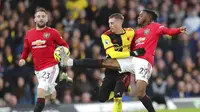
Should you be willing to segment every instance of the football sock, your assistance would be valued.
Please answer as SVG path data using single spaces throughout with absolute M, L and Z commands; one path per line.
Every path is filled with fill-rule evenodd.
M 102 65 L 102 61 L 104 60 L 100 59 L 83 59 L 79 60 L 75 59 L 73 61 L 73 65 L 72 66 L 80 67 L 89 68 L 99 68 L 104 67 Z
M 155 110 L 152 104 L 152 102 L 150 98 L 146 95 L 144 97 L 140 99 L 140 100 L 148 111 L 149 112 L 155 112 Z
M 42 112 L 43 108 L 44 110 L 45 103 L 45 99 L 43 98 L 38 98 L 37 101 L 37 103 L 35 107 L 34 112 Z
M 120 97 L 116 98 L 114 98 L 114 103 L 112 112 L 122 112 L 122 98 Z
M 107 100 L 109 100 L 113 99 L 114 95 L 114 93 L 115 92 L 111 91 L 109 97 L 109 99 Z

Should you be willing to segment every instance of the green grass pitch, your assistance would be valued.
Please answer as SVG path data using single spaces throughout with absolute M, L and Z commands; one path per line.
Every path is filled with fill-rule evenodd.
M 200 112 L 200 108 L 196 109 L 198 108 L 182 108 L 184 109 L 171 110 L 158 110 L 155 112 Z M 146 111 L 136 111 L 139 112 L 148 112 Z

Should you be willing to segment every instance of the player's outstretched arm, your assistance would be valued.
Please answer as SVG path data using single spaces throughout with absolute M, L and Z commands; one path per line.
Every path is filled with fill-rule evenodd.
M 183 26 L 179 28 L 169 28 L 162 26 L 161 25 L 158 29 L 157 33 L 160 35 L 166 34 L 169 35 L 176 35 L 182 33 L 187 33 L 186 27 L 184 26 Z

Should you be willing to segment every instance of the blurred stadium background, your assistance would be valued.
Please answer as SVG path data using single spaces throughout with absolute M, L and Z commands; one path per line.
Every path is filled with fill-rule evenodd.
M 35 8 L 39 6 L 48 9 L 49 19 L 48 26 L 54 27 L 61 33 L 63 37 L 70 45 L 71 57 L 76 59 L 91 58 L 105 58 L 105 53 L 102 46 L 100 38 L 101 33 L 108 29 L 108 16 L 113 13 L 118 12 L 124 14 L 125 18 L 124 27 L 129 27 L 136 28 L 136 18 L 138 13 L 145 8 L 153 9 L 158 12 L 159 15 L 158 22 L 168 27 L 178 27 L 182 25 L 186 26 L 188 31 L 189 35 L 183 34 L 172 37 L 167 35 L 161 37 L 156 51 L 155 64 L 148 88 L 147 92 L 154 102 L 155 108 L 160 109 L 195 108 L 200 108 L 200 0 L 0 0 L 0 111 L 3 112 L 14 110 L 16 112 L 20 110 L 28 111 L 34 106 L 37 95 L 36 93 L 37 81 L 33 71 L 31 56 L 31 54 L 27 60 L 27 65 L 23 67 L 19 67 L 17 63 L 23 48 L 23 41 L 25 32 L 30 29 L 34 28 L 33 15 Z M 62 70 L 67 72 L 74 80 L 74 84 L 69 84 L 64 81 L 59 82 L 56 88 L 58 91 L 58 101 L 56 105 L 47 106 L 48 111 L 62 111 L 77 112 L 78 110 L 84 112 L 106 112 L 111 111 L 112 106 L 112 102 L 102 104 L 98 103 L 97 94 L 104 75 L 104 69 L 93 69 L 71 68 L 70 67 Z M 123 97 L 124 105 L 123 103 L 124 112 L 133 112 L 136 110 L 144 110 L 144 108 L 134 95 L 135 91 L 134 77 L 133 76 L 131 86 L 133 90 L 129 93 L 125 93 Z M 200 112 L 200 110 L 190 109 L 183 109 L 171 112 Z M 167 112 L 170 110 L 163 110 L 162 112 Z

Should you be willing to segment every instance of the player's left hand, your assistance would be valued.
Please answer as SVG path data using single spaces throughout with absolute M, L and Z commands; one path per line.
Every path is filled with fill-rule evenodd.
M 20 59 L 18 64 L 20 67 L 24 65 L 25 65 L 26 61 L 24 59 Z
M 183 27 L 180 27 L 180 32 L 182 33 L 186 33 L 187 35 L 187 30 L 185 26 L 181 26 Z
M 144 55 L 146 51 L 145 50 L 144 48 L 138 48 L 138 49 L 131 51 L 130 54 L 132 56 L 140 56 Z

